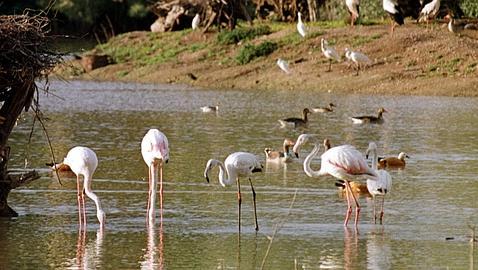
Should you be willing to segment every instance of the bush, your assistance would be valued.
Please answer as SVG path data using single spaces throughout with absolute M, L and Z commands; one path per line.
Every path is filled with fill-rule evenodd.
M 461 8 L 462 8 L 464 13 L 466 17 L 478 17 L 478 1 L 474 0 L 462 0 L 461 4 Z
M 277 43 L 273 42 L 266 41 L 256 46 L 249 44 L 245 45 L 240 51 L 236 58 L 236 61 L 240 64 L 246 64 L 258 57 L 265 56 L 270 54 L 275 51 L 278 47 Z
M 270 34 L 271 30 L 269 26 L 262 25 L 264 26 L 251 27 L 249 28 L 237 28 L 231 31 L 224 31 L 219 33 L 217 37 L 217 42 L 224 45 L 231 44 L 235 44 L 243 40 L 249 40 L 254 38 L 258 36 Z

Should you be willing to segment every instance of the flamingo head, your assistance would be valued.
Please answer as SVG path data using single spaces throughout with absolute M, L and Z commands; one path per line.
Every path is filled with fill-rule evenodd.
M 293 152 L 294 152 L 296 157 L 298 158 L 299 156 L 299 150 L 301 146 L 309 141 L 309 139 L 314 138 L 317 136 L 313 134 L 301 134 L 296 141 L 294 146 L 293 148 Z
M 377 144 L 376 146 L 375 142 L 370 142 L 367 150 L 366 151 L 366 156 L 367 160 L 370 153 L 371 152 L 376 151 L 377 149 Z
M 207 162 L 206 167 L 204 173 L 204 177 L 205 177 L 207 182 L 209 183 L 209 173 L 214 167 L 218 165 L 219 161 L 218 161 L 214 159 L 211 159 Z

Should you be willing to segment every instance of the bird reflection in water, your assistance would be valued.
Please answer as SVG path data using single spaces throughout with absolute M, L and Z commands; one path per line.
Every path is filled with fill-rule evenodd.
M 371 231 L 370 235 L 367 239 L 367 268 L 372 270 L 377 269 L 383 270 L 392 269 L 392 263 L 391 265 L 392 257 L 392 249 L 390 245 L 390 240 L 384 232 L 384 226 L 374 227 L 377 229 Z
M 96 237 L 96 241 L 91 243 L 87 244 L 86 239 L 86 230 L 80 228 L 78 232 L 77 249 L 76 256 L 76 260 L 75 264 L 73 268 L 78 269 L 94 269 L 101 268 L 101 261 L 103 240 L 104 234 L 101 228 L 97 230 Z
M 164 261 L 163 250 L 164 246 L 163 239 L 163 222 L 161 222 L 159 226 L 159 243 L 157 246 L 156 231 L 155 226 L 147 226 L 147 244 L 144 256 L 143 257 L 143 261 L 140 262 L 141 268 L 145 270 L 154 269 L 160 269 L 160 270 L 164 269 Z M 162 216 L 162 213 L 159 214 Z
M 344 227 L 344 269 L 356 269 L 359 264 L 359 257 L 358 250 L 359 246 L 358 239 L 358 230 L 357 228 L 353 229 L 353 230 L 347 227 Z

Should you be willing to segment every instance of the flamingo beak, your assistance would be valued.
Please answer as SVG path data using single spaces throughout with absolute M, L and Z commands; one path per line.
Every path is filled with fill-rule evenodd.
M 298 152 L 294 152 L 294 153 L 297 159 L 298 157 L 299 159 L 299 153 Z

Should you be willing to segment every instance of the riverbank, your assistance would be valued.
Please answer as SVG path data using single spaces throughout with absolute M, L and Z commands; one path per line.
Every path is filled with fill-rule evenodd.
M 101 46 L 100 50 L 112 54 L 117 63 L 85 73 L 76 59 L 57 69 L 56 74 L 68 79 L 105 80 L 114 80 L 153 83 L 183 83 L 205 88 L 272 89 L 306 89 L 339 93 L 396 95 L 463 96 L 478 97 L 478 31 L 468 30 L 457 35 L 449 32 L 443 24 L 434 24 L 431 30 L 422 25 L 408 22 L 404 25 L 396 28 L 394 35 L 390 36 L 388 24 L 352 27 L 348 26 L 334 27 L 323 24 L 309 24 L 309 36 L 301 39 L 292 24 L 273 25 L 271 34 L 260 36 L 252 40 L 230 45 L 222 45 L 217 42 L 217 33 L 205 33 L 187 31 L 166 33 L 132 32 L 114 38 L 107 44 Z M 365 53 L 373 60 L 373 64 L 362 70 L 357 77 L 350 62 L 332 63 L 332 72 L 326 72 L 329 63 L 321 53 L 320 44 L 321 38 L 326 38 L 341 55 L 348 48 Z M 242 66 L 235 60 L 241 49 L 247 44 L 258 45 L 265 41 L 271 41 L 277 43 L 279 48 L 266 57 L 260 57 Z M 291 74 L 286 74 L 280 70 L 276 64 L 277 57 L 289 61 Z

